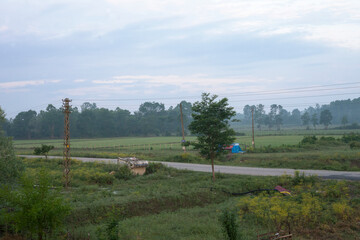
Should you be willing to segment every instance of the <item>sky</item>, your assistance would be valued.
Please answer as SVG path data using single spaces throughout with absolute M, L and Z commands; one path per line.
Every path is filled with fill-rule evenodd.
M 0 0 L 0 106 L 11 119 L 18 113 L 32 109 L 36 111 L 44 110 L 49 103 L 60 108 L 63 98 L 71 98 L 73 106 L 78 107 L 84 102 L 95 102 L 98 106 L 111 109 L 120 108 L 136 111 L 141 103 L 151 101 L 164 103 L 166 108 L 177 105 L 182 99 L 191 102 L 200 100 L 202 92 L 206 92 L 228 98 L 231 106 L 241 113 L 245 104 L 281 104 L 285 109 L 304 108 L 340 99 L 352 99 L 360 96 L 360 0 L 354 0 L 271 0 L 157 0 L 50 0 Z

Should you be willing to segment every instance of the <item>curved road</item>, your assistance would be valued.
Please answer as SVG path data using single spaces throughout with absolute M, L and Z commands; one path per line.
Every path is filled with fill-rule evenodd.
M 342 171 L 318 170 L 287 169 L 283 168 L 265 168 L 247 167 L 231 166 L 215 165 L 215 171 L 217 172 L 229 174 L 247 175 L 260 176 L 280 176 L 286 174 L 293 175 L 295 171 L 303 172 L 307 175 L 316 175 L 323 178 L 330 179 L 360 180 L 360 172 Z M 180 163 L 176 162 L 159 162 L 167 166 L 179 169 L 185 169 L 193 171 L 206 172 L 211 172 L 211 165 L 201 164 Z M 72 157 L 83 162 L 94 162 L 115 163 L 118 161 L 116 159 L 96 158 Z M 35 158 L 39 158 L 42 156 L 24 155 L 19 155 L 20 157 Z M 61 158 L 63 157 L 57 156 L 50 156 L 47 158 Z

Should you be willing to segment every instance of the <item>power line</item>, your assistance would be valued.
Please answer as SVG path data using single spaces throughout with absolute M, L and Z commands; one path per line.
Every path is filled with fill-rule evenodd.
M 360 88 L 360 86 L 343 87 L 341 88 L 338 87 L 334 88 L 326 88 L 329 87 L 334 86 L 353 85 L 360 84 L 360 82 L 353 82 L 349 83 L 345 83 L 333 84 L 313 86 L 305 87 L 291 88 L 267 91 L 246 92 L 240 93 L 236 93 L 218 94 L 221 95 L 225 95 L 229 97 L 248 96 L 264 95 L 281 94 L 297 92 L 297 93 L 302 92 L 326 91 L 349 89 Z M 167 100 L 171 100 L 194 99 L 198 99 L 200 96 L 186 96 L 182 97 L 174 97 L 140 98 L 126 98 L 100 99 L 93 98 L 85 99 L 75 99 L 72 101 L 96 101 L 100 102 L 107 101 L 144 101 Z

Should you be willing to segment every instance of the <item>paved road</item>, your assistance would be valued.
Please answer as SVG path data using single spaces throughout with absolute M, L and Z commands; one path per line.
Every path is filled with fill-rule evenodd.
M 235 166 L 229 166 L 215 165 L 215 171 L 222 173 L 243 175 L 264 176 L 279 176 L 284 174 L 288 174 L 293 175 L 296 170 L 292 169 L 272 168 L 241 167 Z M 339 171 L 319 170 L 303 170 L 297 169 L 297 171 L 303 172 L 307 175 L 316 175 L 323 178 L 330 179 L 360 180 L 360 172 Z M 211 172 L 211 165 L 170 162 L 160 162 L 167 166 L 179 169 L 185 169 L 194 171 L 205 172 Z M 116 163 L 116 159 L 96 158 L 72 157 L 75 159 L 85 162 L 94 162 L 96 161 L 101 162 L 112 163 Z M 38 158 L 41 156 L 23 155 L 19 155 L 21 156 L 31 158 Z M 49 158 L 61 158 L 63 157 L 49 156 Z

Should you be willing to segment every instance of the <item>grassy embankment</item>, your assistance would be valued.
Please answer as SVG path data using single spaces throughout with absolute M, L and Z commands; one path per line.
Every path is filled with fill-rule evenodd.
M 224 210 L 235 212 L 238 217 L 241 211 L 241 219 L 237 217 L 239 223 L 236 227 L 243 239 L 255 239 L 257 234 L 275 230 L 280 226 L 254 215 L 262 209 L 255 209 L 251 212 L 246 212 L 250 207 L 245 205 L 252 201 L 269 200 L 279 198 L 278 202 L 286 205 L 287 201 L 299 201 L 299 215 L 317 220 L 316 225 L 304 225 L 294 218 L 291 230 L 295 235 L 295 239 L 353 239 L 359 236 L 360 228 L 358 224 L 360 213 L 360 182 L 341 182 L 329 180 L 323 181 L 314 177 L 305 177 L 301 176 L 293 177 L 286 176 L 278 177 L 255 177 L 218 174 L 215 184 L 211 184 L 211 174 L 176 170 L 157 166 L 151 166 L 151 174 L 134 177 L 121 173 L 116 165 L 95 163 L 84 163 L 72 161 L 72 188 L 68 191 L 62 191 L 63 196 L 69 201 L 73 212 L 68 216 L 66 228 L 58 235 L 61 240 L 67 230 L 74 239 L 109 239 L 109 225 L 120 239 L 225 239 L 218 219 Z M 33 176 L 43 167 L 52 177 L 55 188 L 61 188 L 62 174 L 62 160 L 24 159 L 27 174 Z M 280 185 L 292 191 L 293 197 L 277 195 L 273 192 L 260 194 L 239 196 L 235 197 L 224 192 L 245 192 L 258 189 L 273 189 L 276 185 Z M 305 194 L 311 194 L 305 199 L 323 210 L 314 212 L 305 210 L 308 206 L 302 199 Z M 282 212 L 276 212 L 276 204 L 270 217 L 281 223 L 281 227 L 285 229 L 286 225 L 281 217 Z M 116 175 L 109 175 L 110 171 L 117 171 Z

